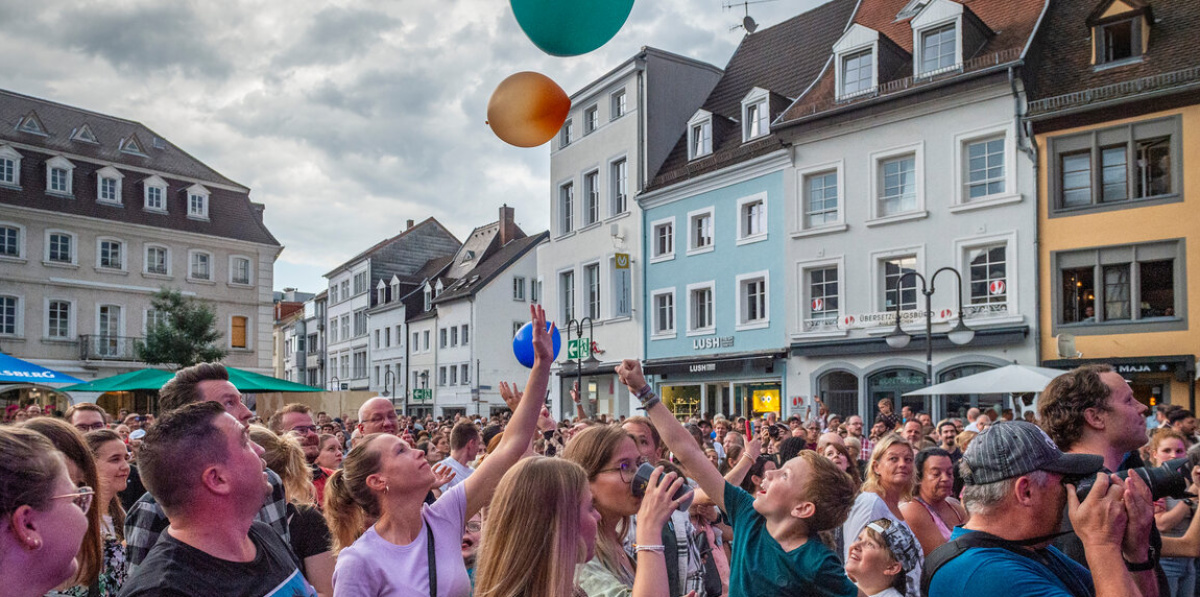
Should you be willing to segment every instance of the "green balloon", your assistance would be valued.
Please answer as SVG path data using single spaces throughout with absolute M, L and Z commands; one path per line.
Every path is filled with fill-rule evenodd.
M 518 24 L 535 45 L 549 54 L 557 56 L 572 56 L 584 54 L 600 47 L 610 40 L 621 28 L 631 12 L 634 0 L 510 0 Z

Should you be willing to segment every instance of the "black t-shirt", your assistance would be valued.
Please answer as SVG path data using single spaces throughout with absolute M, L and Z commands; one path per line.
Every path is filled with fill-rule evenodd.
M 256 558 L 249 562 L 235 562 L 219 559 L 171 537 L 169 532 L 164 532 L 133 575 L 125 582 L 120 597 L 145 597 L 156 596 L 179 597 L 208 597 L 216 595 L 231 597 L 317 597 L 317 593 L 302 576 L 295 557 L 279 535 L 266 524 L 254 521 L 249 530 L 249 536 L 256 548 Z
M 298 560 L 301 571 L 306 574 L 304 558 L 331 551 L 331 536 L 326 522 L 321 512 L 312 506 L 296 506 L 290 503 L 287 507 L 291 547 Z

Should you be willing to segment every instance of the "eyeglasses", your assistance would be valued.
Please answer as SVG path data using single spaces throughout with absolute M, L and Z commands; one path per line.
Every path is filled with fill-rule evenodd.
M 476 532 L 480 532 L 482 528 L 482 523 L 477 521 L 469 521 L 466 525 L 466 530 L 473 533 Z
M 50 499 L 71 498 L 75 505 L 79 507 L 85 515 L 88 513 L 93 502 L 95 495 L 93 488 L 86 486 L 80 486 L 77 493 L 65 494 L 51 497 Z
M 310 433 L 318 433 L 318 427 L 311 425 L 300 425 L 292 428 L 291 431 L 298 434 L 302 435 L 306 435 Z
M 598 471 L 599 473 L 612 472 L 619 472 L 621 478 L 624 483 L 631 483 L 636 473 L 638 467 L 645 462 L 645 459 L 639 459 L 636 463 L 622 462 L 618 467 L 614 467 Z
M 75 427 L 85 434 L 91 431 L 105 429 L 107 426 L 103 423 L 94 423 L 92 424 L 79 424 Z

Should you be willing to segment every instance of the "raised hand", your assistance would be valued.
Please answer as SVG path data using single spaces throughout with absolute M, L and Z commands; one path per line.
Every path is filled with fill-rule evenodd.
M 451 481 L 456 476 L 456 472 L 446 465 L 439 462 L 433 465 L 432 470 L 435 478 L 433 488 L 440 488 Z
M 499 390 L 502 398 L 511 411 L 515 411 L 520 401 L 521 394 L 519 389 L 515 383 L 510 386 L 507 382 L 501 381 Z
M 636 392 L 642 389 L 647 385 L 642 371 L 640 362 L 635 359 L 625 359 L 614 369 L 619 377 L 620 381 L 628 387 L 631 391 Z
M 552 333 L 547 329 L 545 312 L 543 306 L 534 304 L 530 307 L 532 322 L 532 340 L 535 357 L 535 366 L 539 363 L 549 364 L 554 358 Z

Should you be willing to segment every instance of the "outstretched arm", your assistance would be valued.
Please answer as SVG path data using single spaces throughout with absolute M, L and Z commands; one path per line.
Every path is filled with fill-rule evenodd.
M 535 358 L 525 389 L 508 425 L 498 448 L 483 461 L 478 470 L 464 481 L 467 500 L 466 519 L 470 518 L 489 502 L 499 481 L 506 471 L 517 462 L 530 446 L 544 400 L 553 356 L 551 333 L 546 328 L 545 312 L 539 304 L 531 306 L 533 342 Z
M 717 469 L 711 465 L 703 451 L 692 436 L 659 400 L 645 411 L 668 448 L 681 462 L 686 470 L 693 475 L 699 487 L 704 490 L 721 510 L 725 510 L 724 503 L 725 480 Z M 638 360 L 626 359 L 616 369 L 618 376 L 635 396 L 648 387 Z

